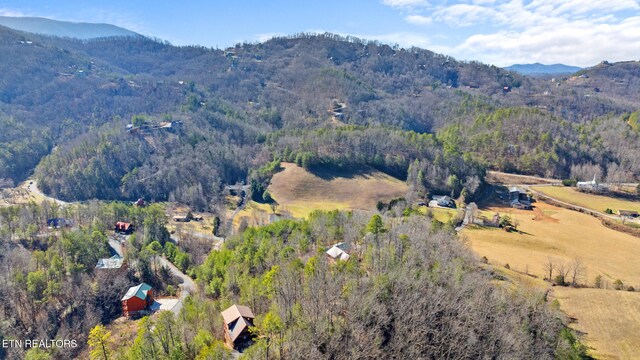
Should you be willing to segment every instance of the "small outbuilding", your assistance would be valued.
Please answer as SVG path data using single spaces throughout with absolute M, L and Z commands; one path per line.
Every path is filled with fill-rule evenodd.
M 151 286 L 145 283 L 138 284 L 140 285 L 129 288 L 125 295 L 121 299 L 123 314 L 129 317 L 144 314 L 153 302 L 153 291 Z
M 638 211 L 632 210 L 618 210 L 618 215 L 625 217 L 635 218 L 639 217 L 639 215 Z
M 173 216 L 172 219 L 175 222 L 190 222 L 190 218 L 186 216 L 176 215 L 177 216 Z
M 250 308 L 246 306 L 236 304 L 221 312 L 224 322 L 225 343 L 232 349 L 242 349 L 250 345 L 253 340 L 254 335 L 248 329 L 253 326 L 254 316 Z

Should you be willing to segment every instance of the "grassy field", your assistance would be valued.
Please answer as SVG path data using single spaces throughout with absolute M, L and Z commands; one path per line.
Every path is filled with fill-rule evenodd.
M 502 265 L 508 263 L 513 269 L 542 277 L 544 276 L 544 265 L 549 256 L 557 263 L 568 263 L 578 257 L 586 267 L 585 282 L 591 284 L 599 273 L 610 283 L 619 278 L 626 284 L 637 286 L 640 282 L 640 244 L 640 240 L 630 235 L 612 230 L 603 226 L 598 219 L 588 215 L 538 202 L 534 211 L 519 210 L 496 207 L 483 210 L 493 213 L 498 212 L 503 215 L 507 214 L 519 223 L 518 232 L 507 232 L 501 229 L 472 227 L 465 228 L 461 233 L 468 238 L 470 246 L 481 256 L 486 256 L 491 263 Z
M 420 207 L 419 210 L 422 214 L 427 214 L 425 213 L 430 212 L 433 218 L 441 222 L 445 223 L 460 213 L 461 209 L 442 208 L 424 207 Z
M 532 189 L 539 192 L 565 202 L 601 212 L 608 208 L 613 210 L 614 212 L 618 210 L 635 210 L 640 212 L 640 201 L 634 201 L 580 192 L 570 187 L 564 187 L 548 186 L 546 187 L 532 187 Z
M 237 213 L 233 220 L 233 225 L 235 229 L 238 229 L 243 219 L 246 219 L 248 226 L 259 226 L 269 224 L 271 216 L 273 213 L 271 209 L 268 204 L 263 204 L 257 203 L 253 201 L 249 201 L 244 209 L 243 209 Z M 277 212 L 281 212 L 278 209 Z
M 571 326 L 584 334 L 583 338 L 590 349 L 590 354 L 599 359 L 636 359 L 640 357 L 640 293 L 623 291 L 596 289 L 580 289 L 560 287 L 554 287 L 551 296 L 559 301 L 561 309 L 570 317 L 577 320 Z
M 209 213 L 199 213 L 193 212 L 193 216 L 203 216 L 203 221 L 177 222 L 172 221 L 172 216 L 185 216 L 189 212 L 189 208 L 185 206 L 180 206 L 170 203 L 166 205 L 168 219 L 167 228 L 170 231 L 179 235 L 183 233 L 187 234 L 189 233 L 200 234 L 208 236 L 212 236 L 213 225 L 213 215 Z
M 279 204 L 277 212 L 287 212 L 294 217 L 305 217 L 312 211 L 316 209 L 328 210 L 339 209 L 355 209 L 374 210 L 378 201 L 388 201 L 395 198 L 404 196 L 407 190 L 406 183 L 381 172 L 369 168 L 338 170 L 325 170 L 310 172 L 294 164 L 288 163 L 282 163 L 284 170 L 274 175 L 268 190 Z

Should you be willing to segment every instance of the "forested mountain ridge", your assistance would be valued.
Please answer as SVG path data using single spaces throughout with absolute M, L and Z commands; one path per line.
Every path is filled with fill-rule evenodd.
M 38 17 L 20 17 L 0 16 L 0 25 L 8 27 L 17 30 L 38 34 L 85 39 L 115 36 L 141 36 L 134 32 L 111 24 L 81 23 L 75 22 L 61 21 Z
M 537 116 L 549 121 L 528 121 L 531 140 L 560 125 L 576 141 L 556 152 L 565 139 L 551 130 L 551 145 L 540 149 L 534 165 L 523 165 L 517 153 L 509 170 L 538 174 L 552 160 L 549 175 L 568 177 L 573 166 L 624 166 L 627 176 L 639 175 L 626 156 L 607 148 L 606 156 L 583 157 L 592 144 L 602 141 L 602 134 L 590 130 L 601 124 L 610 133 L 604 141 L 634 140 L 621 117 L 636 110 L 628 92 L 638 86 L 637 74 L 630 69 L 618 76 L 617 64 L 591 81 L 612 76 L 625 77 L 624 85 L 614 81 L 601 86 L 598 91 L 580 82 L 586 78 L 534 79 L 475 62 L 459 62 L 450 57 L 417 48 L 406 49 L 328 34 L 281 37 L 257 44 L 241 44 L 223 51 L 198 47 L 177 47 L 142 37 L 108 38 L 86 41 L 39 36 L 0 28 L 1 52 L 15 54 L 0 64 L 0 122 L 9 130 L 0 135 L 0 178 L 5 184 L 25 178 L 45 154 L 50 153 L 35 171 L 45 192 L 67 199 L 132 199 L 140 196 L 159 200 L 174 199 L 203 209 L 221 193 L 222 185 L 251 177 L 258 182 L 269 181 L 263 176 L 251 175 L 251 171 L 278 157 L 312 166 L 367 164 L 406 179 L 411 164 L 415 175 L 408 178 L 419 188 L 458 193 L 482 173 L 483 167 L 499 167 L 475 148 L 455 145 L 465 141 L 465 132 L 445 133 L 454 124 L 464 130 L 480 118 L 504 108 L 538 108 Z M 499 113 L 516 126 L 524 111 L 515 110 Z M 126 125 L 133 122 L 144 125 L 140 131 L 128 132 Z M 159 129 L 159 124 L 173 122 L 176 126 Z M 596 68 L 585 70 L 585 74 L 600 71 Z M 391 131 L 394 137 L 380 136 Z

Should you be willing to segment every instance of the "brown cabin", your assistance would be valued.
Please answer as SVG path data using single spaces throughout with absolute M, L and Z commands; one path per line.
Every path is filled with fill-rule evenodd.
M 249 330 L 253 325 L 254 316 L 250 308 L 242 305 L 232 305 L 231 307 L 221 312 L 224 322 L 225 344 L 232 349 L 243 349 L 252 343 L 254 337 Z
M 117 222 L 114 227 L 114 231 L 117 233 L 126 234 L 132 234 L 135 229 L 134 225 L 130 223 L 124 222 Z
M 128 317 L 144 314 L 149 307 L 153 302 L 153 291 L 151 286 L 145 283 L 142 283 L 138 285 L 130 288 L 122 298 L 121 301 L 123 314 Z

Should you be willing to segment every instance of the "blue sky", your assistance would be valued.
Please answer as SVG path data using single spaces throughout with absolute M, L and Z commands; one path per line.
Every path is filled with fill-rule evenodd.
M 94 1 L 0 0 L 0 16 L 40 16 L 59 20 L 109 23 L 124 27 L 142 34 L 167 40 L 176 45 L 200 45 L 223 48 L 244 41 L 252 42 L 265 40 L 272 36 L 302 32 L 331 32 L 406 46 L 418 46 L 449 55 L 462 60 L 476 60 L 501 66 L 517 63 L 562 63 L 581 66 L 591 66 L 603 60 L 616 61 L 640 59 L 640 0 L 462 0 L 458 1 L 436 0 L 262 0 L 211 1 L 130 0 Z

